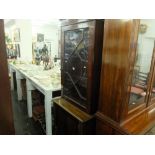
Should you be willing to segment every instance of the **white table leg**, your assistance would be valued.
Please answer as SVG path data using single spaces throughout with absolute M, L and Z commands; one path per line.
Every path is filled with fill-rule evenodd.
M 22 78 L 19 72 L 17 70 L 16 72 L 16 76 L 17 86 L 17 90 L 18 100 L 22 100 L 22 94 L 21 81 Z
M 46 128 L 46 133 L 47 135 L 51 135 L 52 133 L 52 122 L 51 111 L 51 107 L 52 93 L 51 91 L 47 92 L 45 94 L 45 114 Z
M 27 103 L 28 117 L 32 118 L 30 117 L 32 117 L 32 104 L 33 106 L 32 101 L 32 90 L 36 90 L 35 89 L 32 85 L 31 83 L 27 78 L 26 80 L 27 94 Z
M 13 72 L 10 68 L 11 81 L 11 90 L 14 90 L 14 81 L 13 76 Z

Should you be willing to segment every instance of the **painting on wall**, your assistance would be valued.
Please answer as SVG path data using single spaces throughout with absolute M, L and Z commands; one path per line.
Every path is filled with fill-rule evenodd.
M 9 43 L 11 44 L 6 44 L 6 48 L 7 56 L 8 59 L 18 59 L 16 58 L 21 56 L 20 51 L 20 44 L 15 44 Z
M 14 31 L 14 41 L 16 42 L 20 42 L 20 29 L 18 28 L 17 27 Z
M 36 42 L 38 43 L 33 43 L 33 48 L 32 52 L 33 50 L 32 56 L 33 54 L 33 59 L 38 66 L 42 60 L 43 62 L 44 57 L 47 56 L 50 58 L 51 58 L 51 43 L 47 42 L 48 43 L 44 42 Z
M 15 48 L 17 56 L 20 57 L 21 57 L 20 50 L 20 44 L 15 44 Z
M 44 34 L 38 33 L 37 36 L 37 41 L 39 42 L 43 42 L 44 40 Z

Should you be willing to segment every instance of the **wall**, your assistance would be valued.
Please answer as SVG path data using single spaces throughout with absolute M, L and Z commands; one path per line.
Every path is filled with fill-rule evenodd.
M 37 36 L 37 33 L 41 33 L 45 35 L 45 41 L 51 42 L 51 53 L 52 59 L 55 55 L 58 56 L 58 39 L 59 39 L 58 35 L 58 30 L 59 28 L 57 23 L 52 23 L 52 20 L 47 22 L 48 23 L 42 23 L 42 20 L 37 20 L 36 24 L 34 24 L 34 20 L 26 20 L 20 19 L 18 20 L 7 20 L 7 24 L 5 24 L 5 27 L 8 34 L 9 32 L 10 37 L 13 37 L 13 32 L 15 28 L 20 28 L 20 40 L 21 38 L 20 45 L 21 55 L 21 59 L 28 60 L 32 61 L 32 39 Z
M 32 27 L 31 20 L 16 20 L 16 26 L 20 28 L 20 34 L 21 42 L 20 40 L 21 55 L 21 59 L 32 61 Z

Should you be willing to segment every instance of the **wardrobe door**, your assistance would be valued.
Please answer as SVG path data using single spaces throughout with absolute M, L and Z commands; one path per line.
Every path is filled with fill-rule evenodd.
M 115 19 L 117 20 L 111 19 L 113 20 L 105 20 L 104 33 L 103 49 L 102 60 L 102 65 L 100 83 L 100 99 L 99 103 L 98 112 L 103 114 L 117 122 L 121 122 L 126 116 L 128 112 L 128 100 L 130 93 L 129 91 L 132 74 L 132 66 L 134 61 L 135 55 L 135 51 L 137 40 L 137 36 L 139 20 L 125 19 L 126 20 L 120 19 Z
M 7 58 L 5 42 L 4 27 L 4 22 L 1 18 L 0 21 L 0 73 L 1 71 L 0 76 L 0 134 L 15 134 L 13 120 L 13 116 L 11 100 L 10 84 L 9 82 L 8 69 Z

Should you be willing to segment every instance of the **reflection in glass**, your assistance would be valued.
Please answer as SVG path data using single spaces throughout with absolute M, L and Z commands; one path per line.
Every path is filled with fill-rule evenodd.
M 154 29 L 155 24 L 155 20 L 140 20 L 140 24 L 138 38 L 138 43 L 137 48 L 136 57 L 133 74 L 132 81 L 131 89 L 130 94 L 129 107 L 134 107 L 141 104 L 145 102 L 145 99 L 148 86 L 148 82 L 150 73 L 151 62 L 153 53 L 153 50 L 155 35 L 153 37 L 153 34 L 155 34 L 155 27 Z

